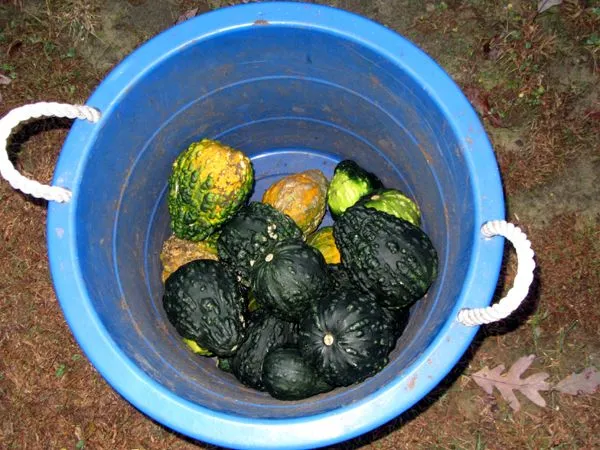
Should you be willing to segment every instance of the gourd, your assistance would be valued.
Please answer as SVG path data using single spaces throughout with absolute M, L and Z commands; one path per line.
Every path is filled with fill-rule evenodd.
M 257 260 L 252 275 L 252 281 L 251 290 L 259 305 L 266 308 L 273 314 L 281 319 L 296 322 L 303 318 L 306 311 L 313 303 L 325 293 L 328 287 L 328 279 L 327 266 L 321 252 L 301 241 L 288 240 L 276 243 L 266 254 Z
M 345 288 L 349 289 L 353 287 L 352 281 L 349 275 L 347 269 L 343 265 L 338 263 L 339 264 L 328 264 L 328 273 L 329 281 L 331 288 Z
M 300 324 L 298 344 L 303 357 L 319 371 L 327 383 L 334 386 L 345 386 L 362 381 L 380 371 L 388 363 L 388 355 L 396 341 L 397 331 L 390 315 L 385 313 L 383 309 L 368 296 L 354 290 L 341 288 L 331 291 L 329 295 L 321 299 Z
M 262 380 L 266 390 L 272 397 L 282 400 L 299 400 L 332 390 L 334 388 L 324 381 L 315 368 L 304 359 L 297 347 L 286 346 L 288 347 L 281 347 L 270 350 L 264 360 Z
M 214 355 L 209 351 L 199 346 L 194 340 L 183 338 L 182 340 L 190 350 L 194 353 L 202 356 L 206 356 L 210 357 Z
M 264 255 L 270 246 L 281 240 L 288 239 L 302 239 L 302 232 L 292 219 L 271 206 L 261 202 L 251 202 L 239 210 L 221 229 L 217 244 L 219 259 L 233 269 L 239 277 L 239 281 L 245 286 L 250 286 L 250 272 L 256 261 Z
M 327 264 L 336 264 L 340 263 L 341 257 L 338 249 L 337 249 L 333 235 L 333 226 L 327 226 L 320 229 L 308 236 L 306 242 L 311 246 L 319 250 L 324 257 Z
M 292 174 L 279 179 L 268 188 L 263 195 L 262 202 L 270 205 L 293 219 L 305 236 L 316 230 L 325 215 L 327 203 L 326 199 L 328 186 L 328 180 L 320 170 L 312 169 Z
M 341 253 L 343 262 L 353 282 L 363 290 L 373 294 L 382 305 L 394 309 L 402 309 L 410 306 L 424 295 L 437 276 L 438 266 L 438 255 L 428 235 L 420 228 L 404 220 L 372 208 L 356 205 L 346 211 L 334 225 L 334 238 Z
M 163 267 L 162 274 L 163 284 L 168 276 L 181 266 L 188 262 L 198 259 L 209 259 L 218 260 L 216 245 L 215 243 L 207 240 L 197 242 L 181 239 L 172 234 L 163 244 L 160 255 L 160 259 Z
M 245 339 L 235 354 L 225 366 L 230 368 L 232 372 L 239 381 L 247 386 L 261 391 L 265 389 L 262 379 L 263 363 L 265 358 L 270 349 L 281 345 L 297 343 L 297 325 L 279 319 L 261 310 L 256 310 L 250 317 Z
M 392 215 L 398 218 L 406 220 L 416 226 L 420 226 L 421 222 L 421 213 L 417 204 L 399 190 L 393 189 L 377 189 L 362 197 L 356 204 L 375 209 Z
M 183 338 L 194 341 L 202 349 L 218 356 L 228 356 L 234 353 L 244 338 L 245 321 L 243 315 L 246 302 L 239 289 L 234 276 L 221 262 L 210 260 L 195 260 L 181 266 L 167 278 L 162 301 L 164 310 L 169 321 Z
M 367 171 L 360 166 L 353 160 L 343 160 L 335 167 L 333 176 L 327 194 L 327 202 L 331 213 L 334 218 L 338 217 L 348 208 L 354 205 L 360 198 L 376 189 L 382 188 L 383 184 L 376 175 Z
M 250 159 L 240 151 L 213 140 L 203 139 L 199 142 L 194 142 L 174 160 L 168 183 L 168 206 L 173 233 L 179 238 L 195 241 L 204 240 L 234 215 L 237 210 L 247 201 L 252 190 L 254 179 L 254 171 Z

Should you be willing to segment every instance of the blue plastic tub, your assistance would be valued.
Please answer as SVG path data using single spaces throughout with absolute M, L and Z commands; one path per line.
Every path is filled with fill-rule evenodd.
M 267 2 L 217 10 L 171 28 L 139 48 L 110 73 L 86 103 L 102 111 L 100 123 L 75 122 L 63 147 L 53 183 L 71 189 L 74 197 L 70 203 L 49 205 L 48 242 L 52 275 L 60 303 L 72 332 L 95 367 L 121 395 L 153 419 L 187 436 L 226 447 L 261 449 L 315 448 L 352 438 L 391 420 L 420 400 L 448 373 L 472 341 L 477 328 L 463 326 L 455 320 L 460 308 L 488 306 L 500 271 L 503 240 L 485 240 L 478 230 L 485 221 L 504 218 L 503 194 L 495 157 L 478 117 L 456 85 L 435 62 L 401 36 L 362 17 L 331 8 L 307 4 Z M 251 155 L 258 177 L 255 199 L 276 177 L 302 169 L 319 168 L 328 176 L 340 158 L 351 158 L 378 174 L 387 185 L 404 190 L 421 204 L 425 229 L 440 253 L 441 273 L 427 296 L 413 308 L 410 323 L 386 369 L 363 383 L 298 402 L 282 402 L 242 386 L 233 377 L 217 369 L 212 359 L 197 357 L 188 351 L 167 321 L 162 308 L 159 254 L 162 242 L 170 233 L 165 197 L 167 179 L 174 159 L 188 144 L 203 137 L 216 138 Z

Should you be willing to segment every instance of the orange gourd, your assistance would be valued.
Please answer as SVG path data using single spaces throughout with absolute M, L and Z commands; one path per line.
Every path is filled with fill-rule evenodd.
M 270 205 L 293 219 L 306 236 L 316 230 L 324 217 L 326 209 L 328 180 L 320 170 L 312 169 L 283 177 L 268 188 L 263 195 L 262 202 Z

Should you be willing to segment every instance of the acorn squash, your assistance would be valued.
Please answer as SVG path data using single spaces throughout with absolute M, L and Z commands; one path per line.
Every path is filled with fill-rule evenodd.
M 427 234 L 420 228 L 407 221 L 374 209 L 357 205 L 348 209 L 334 225 L 334 237 L 342 256 L 342 260 L 353 282 L 363 290 L 372 293 L 382 305 L 394 309 L 402 309 L 410 306 L 424 295 L 437 276 L 438 266 L 437 252 Z
M 278 210 L 292 218 L 303 232 L 305 236 L 317 229 L 325 214 L 327 204 L 326 200 L 328 185 L 328 180 L 320 170 L 312 169 L 306 171 L 292 174 L 281 178 L 267 189 L 263 195 L 262 202 L 269 204 Z
M 389 353 L 395 345 L 397 334 L 395 323 L 382 307 L 373 302 L 372 298 L 352 289 L 335 289 L 319 301 L 316 307 L 312 308 L 300 324 L 298 345 L 303 356 L 320 372 L 327 383 L 334 386 L 345 386 L 362 381 L 380 371 L 388 362 Z
M 331 288 L 337 289 L 338 288 L 347 288 L 349 289 L 353 287 L 352 281 L 350 277 L 346 268 L 341 264 L 328 264 L 328 272 L 329 280 Z
M 169 179 L 168 204 L 172 230 L 178 238 L 196 241 L 204 240 L 235 214 L 235 213 L 248 199 L 252 189 L 254 180 L 254 171 L 250 159 L 243 153 L 219 142 L 203 138 L 200 142 L 193 143 L 175 159 Z
M 282 400 L 301 400 L 333 389 L 319 374 L 316 369 L 305 360 L 297 347 L 285 346 L 287 347 L 280 347 L 270 350 L 264 360 L 262 380 L 266 390 L 272 397 Z
M 243 339 L 245 326 L 243 314 L 246 302 L 239 289 L 234 276 L 222 263 L 212 260 L 195 260 L 181 266 L 166 279 L 163 297 L 163 307 L 169 321 L 183 338 L 194 341 L 202 349 L 218 356 L 228 356 L 234 353 Z
M 264 255 L 269 247 L 280 240 L 291 239 L 302 239 L 302 232 L 291 218 L 271 206 L 261 202 L 252 202 L 239 210 L 231 220 L 224 224 L 217 242 L 217 247 L 220 260 L 233 269 L 239 277 L 239 281 L 245 286 L 250 286 L 250 271 L 257 260 Z
M 298 337 L 297 325 L 279 319 L 262 310 L 258 310 L 250 315 L 248 327 L 246 333 L 246 337 L 230 360 L 228 366 L 237 379 L 246 386 L 262 391 L 264 390 L 264 385 L 262 380 L 263 366 L 264 359 L 271 348 L 287 344 L 296 344 Z
M 309 307 L 325 293 L 328 287 L 328 279 L 327 266 L 321 252 L 301 241 L 289 240 L 276 243 L 267 253 L 256 261 L 252 275 L 252 281 L 251 290 L 259 305 L 268 309 L 274 315 L 284 320 L 295 322 L 301 320 Z

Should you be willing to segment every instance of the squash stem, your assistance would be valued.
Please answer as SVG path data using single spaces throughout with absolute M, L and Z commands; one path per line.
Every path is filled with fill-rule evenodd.
M 328 346 L 330 346 L 333 344 L 334 340 L 334 338 L 332 334 L 330 333 L 326 333 L 323 339 L 324 344 Z

